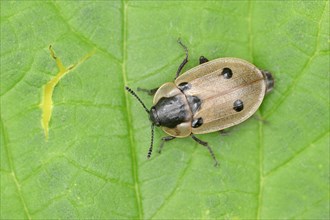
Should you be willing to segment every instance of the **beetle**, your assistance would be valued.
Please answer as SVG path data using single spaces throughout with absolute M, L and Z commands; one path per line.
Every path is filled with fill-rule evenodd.
M 165 142 L 178 138 L 190 137 L 199 144 L 207 148 L 217 167 L 218 162 L 211 148 L 208 143 L 199 139 L 194 135 L 220 131 L 238 124 L 246 120 L 254 114 L 262 103 L 264 96 L 270 92 L 274 86 L 274 79 L 270 72 L 259 69 L 252 64 L 244 60 L 237 58 L 220 58 L 210 61 L 202 55 L 199 59 L 199 65 L 179 75 L 183 68 L 188 61 L 188 49 L 178 38 L 178 43 L 182 46 L 185 51 L 185 56 L 176 73 L 175 81 L 166 83 L 159 87 L 151 90 L 138 88 L 138 90 L 146 92 L 150 95 L 154 95 L 153 102 L 153 106 L 149 110 L 135 92 L 126 86 L 126 90 L 138 100 L 149 115 L 149 119 L 151 122 L 151 142 L 147 156 L 149 159 L 153 151 L 154 126 L 161 127 L 169 136 L 163 137 L 160 145 L 159 152 L 160 153 Z

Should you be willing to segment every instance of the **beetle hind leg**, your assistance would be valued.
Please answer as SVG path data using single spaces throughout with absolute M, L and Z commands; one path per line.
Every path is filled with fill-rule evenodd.
M 195 136 L 192 134 L 191 136 L 193 140 L 197 142 L 199 144 L 207 148 L 209 152 L 211 155 L 211 156 L 215 162 L 214 166 L 216 167 L 219 166 L 219 162 L 218 162 L 212 149 L 208 144 L 208 143 L 203 141 L 199 139 Z
M 153 96 L 157 91 L 159 87 L 152 89 L 147 89 L 138 87 L 137 90 L 138 91 L 146 92 L 148 95 Z
M 260 122 L 264 124 L 269 124 L 269 121 L 268 121 L 260 116 L 255 114 L 251 117 L 253 118 Z
M 161 153 L 162 149 L 163 149 L 164 143 L 172 140 L 176 138 L 172 136 L 167 136 L 165 137 L 164 137 L 161 139 L 162 141 L 159 147 L 158 152 L 159 153 Z
M 199 64 L 201 64 L 205 63 L 209 61 L 206 57 L 202 56 L 200 56 L 199 60 Z
M 222 129 L 224 130 L 219 130 L 219 134 L 222 136 L 229 136 L 231 132 L 231 130 L 227 129 Z

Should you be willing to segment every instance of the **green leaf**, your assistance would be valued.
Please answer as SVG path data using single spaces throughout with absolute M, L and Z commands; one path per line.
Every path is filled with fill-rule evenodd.
M 1 1 L 1 204 L 1 219 L 44 219 L 75 218 L 116 219 L 120 218 L 161 219 L 329 219 L 329 5 L 328 1 L 108 1 Z M 184 71 L 197 65 L 201 54 L 210 59 L 221 57 L 237 57 L 250 61 L 260 68 L 270 70 L 275 78 L 275 88 L 265 99 L 256 116 L 266 121 L 251 119 L 231 129 L 229 135 L 221 136 L 217 133 L 198 135 L 202 140 L 208 141 L 221 165 L 215 169 L 208 151 L 190 139 L 177 139 L 165 144 L 162 154 L 154 152 L 150 160 L 146 159 L 150 138 L 150 123 L 139 103 L 125 91 L 124 86 L 154 88 L 173 80 L 176 71 L 185 54 L 176 41 L 179 36 L 189 49 L 189 61 Z M 65 67 L 75 64 L 95 48 L 95 53 L 60 79 L 54 88 L 52 96 L 53 107 L 49 127 L 49 136 L 46 140 L 41 122 L 42 110 L 39 105 L 42 101 L 44 85 L 55 77 L 59 70 L 48 49 L 50 44 Z M 164 132 L 157 128 L 155 135 L 155 146 L 159 145 Z M 142 93 L 138 93 L 148 107 L 152 105 L 152 98 Z

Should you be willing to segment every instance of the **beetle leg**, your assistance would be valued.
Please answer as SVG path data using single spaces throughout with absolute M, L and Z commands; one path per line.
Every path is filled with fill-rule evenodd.
M 193 140 L 195 140 L 198 144 L 202 145 L 208 149 L 212 157 L 215 162 L 215 165 L 213 166 L 218 166 L 219 164 L 215 156 L 213 151 L 209 145 L 208 144 L 208 143 L 203 141 L 199 139 L 195 136 L 192 134 L 191 136 Z
M 199 64 L 202 64 L 208 62 L 209 60 L 203 56 L 200 56 L 199 60 Z
M 180 37 L 177 42 L 182 46 L 185 51 L 185 53 L 186 55 L 184 59 L 180 65 L 176 73 L 176 75 L 175 79 L 178 77 L 181 71 L 185 65 L 188 61 L 188 50 L 186 46 L 182 43 Z
M 265 70 L 261 70 L 261 71 L 264 76 L 266 83 L 266 94 L 270 92 L 273 89 L 274 85 L 274 79 L 271 73 L 270 72 Z
M 228 136 L 231 132 L 229 130 L 225 129 L 221 130 L 219 130 L 219 134 L 222 136 Z
M 153 89 L 149 89 L 139 88 L 138 86 L 137 91 L 139 91 L 146 92 L 148 95 L 153 96 L 155 94 L 159 87 Z
M 172 136 L 167 136 L 165 137 L 164 137 L 161 139 L 162 141 L 159 148 L 158 153 L 161 153 L 163 147 L 165 142 L 167 142 L 176 138 Z

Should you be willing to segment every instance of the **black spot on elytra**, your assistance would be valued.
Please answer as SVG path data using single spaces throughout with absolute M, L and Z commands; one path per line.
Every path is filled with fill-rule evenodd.
M 231 78 L 233 74 L 231 69 L 229 68 L 224 68 L 221 74 L 222 75 L 223 75 L 225 79 L 230 79 Z
M 243 102 L 242 101 L 238 99 L 239 100 L 236 100 L 233 104 L 233 109 L 237 112 L 239 112 L 243 110 L 244 106 Z

